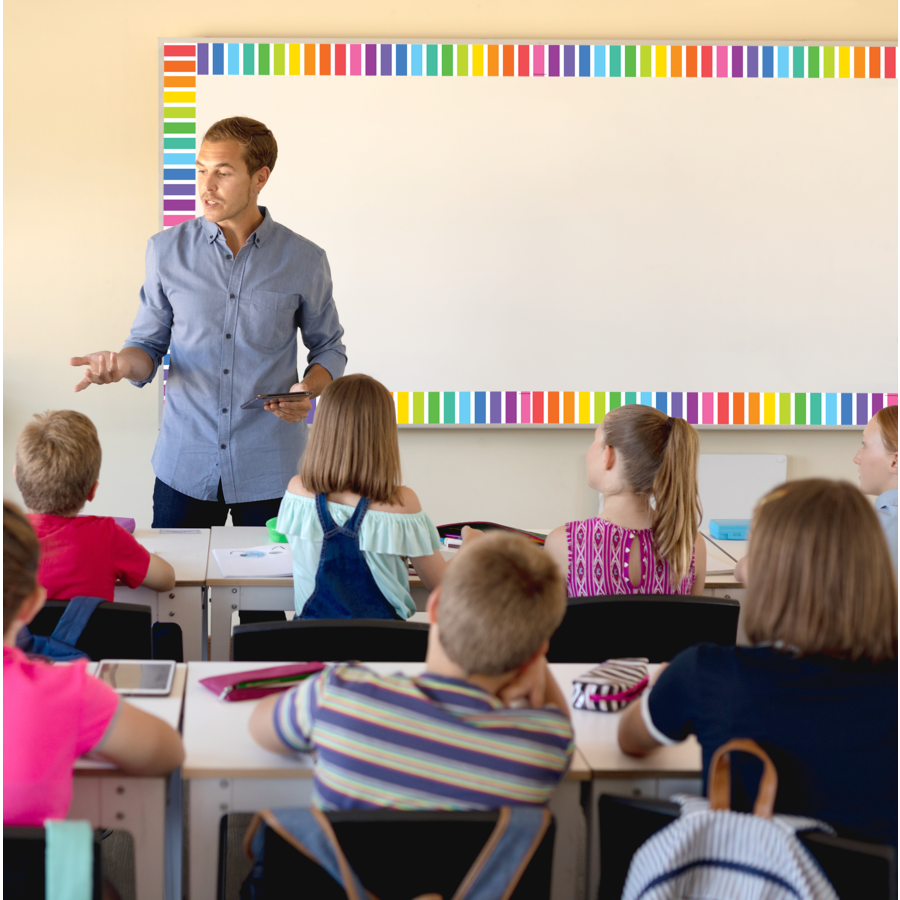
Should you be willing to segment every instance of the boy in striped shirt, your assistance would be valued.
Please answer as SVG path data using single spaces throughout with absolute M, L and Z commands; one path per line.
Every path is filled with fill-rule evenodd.
M 251 715 L 250 731 L 260 745 L 278 753 L 317 751 L 313 803 L 326 810 L 388 807 L 403 809 L 475 810 L 511 805 L 547 803 L 568 766 L 574 746 L 567 701 L 549 670 L 545 653 L 566 608 L 565 581 L 553 560 L 534 545 L 519 537 L 494 532 L 460 550 L 428 602 L 430 629 L 425 673 L 419 676 L 380 675 L 360 665 L 339 663 L 288 692 L 262 700 Z

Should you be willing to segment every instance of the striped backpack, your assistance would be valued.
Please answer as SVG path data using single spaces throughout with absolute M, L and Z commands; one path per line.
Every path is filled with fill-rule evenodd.
M 799 831 L 820 830 L 833 834 L 833 828 L 820 821 L 796 816 L 773 815 L 778 776 L 770 758 L 754 740 L 734 739 L 717 749 L 712 758 L 709 771 L 709 800 L 682 795 L 671 798 L 683 806 L 678 819 L 655 834 L 639 848 L 631 863 L 621 900 L 723 900 L 742 897 L 767 900 L 838 900 L 837 894 L 811 854 L 795 836 Z M 764 768 L 752 814 L 730 811 L 730 774 L 729 751 L 749 752 L 761 758 Z

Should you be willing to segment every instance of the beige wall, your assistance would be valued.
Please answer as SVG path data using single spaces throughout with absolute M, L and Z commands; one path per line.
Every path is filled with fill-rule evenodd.
M 4 496 L 20 499 L 11 475 L 16 435 L 32 413 L 50 408 L 79 408 L 97 423 L 104 450 L 101 487 L 91 512 L 133 516 L 148 527 L 153 477 L 149 461 L 156 435 L 156 385 L 138 391 L 125 384 L 71 394 L 79 375 L 66 364 L 69 356 L 121 345 L 135 312 L 146 238 L 157 228 L 158 37 L 365 37 L 792 40 L 897 41 L 897 4 L 892 0 L 604 0 L 392 0 L 273 0 L 259 6 L 236 0 L 207 3 L 161 0 L 145 4 L 120 0 L 35 0 L 4 5 Z M 435 520 L 483 516 L 512 523 L 551 524 L 594 510 L 596 501 L 583 484 L 582 459 L 590 434 L 572 430 L 517 431 L 405 431 L 401 440 L 407 482 L 417 489 Z M 702 432 L 703 452 L 777 452 L 789 455 L 789 477 L 814 474 L 853 478 L 856 432 Z

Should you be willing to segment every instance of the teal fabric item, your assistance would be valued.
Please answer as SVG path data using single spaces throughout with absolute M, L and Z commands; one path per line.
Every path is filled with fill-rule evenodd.
M 406 620 L 417 610 L 408 590 L 408 572 L 405 557 L 429 556 L 442 547 L 436 527 L 424 511 L 412 514 L 368 510 L 364 517 L 359 534 L 359 547 L 379 589 L 401 618 Z M 287 492 L 282 501 L 276 527 L 279 532 L 287 536 L 292 553 L 296 614 L 301 615 L 306 602 L 315 589 L 324 536 L 317 512 L 315 499 Z M 346 526 L 356 507 L 329 502 L 326 508 L 337 526 Z
M 46 838 L 45 865 L 45 895 L 48 900 L 93 900 L 93 830 L 89 822 L 76 820 L 59 820 L 47 819 L 44 823 Z

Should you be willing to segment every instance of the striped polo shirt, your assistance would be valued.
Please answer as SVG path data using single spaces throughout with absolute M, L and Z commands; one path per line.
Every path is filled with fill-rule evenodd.
M 389 807 L 402 809 L 477 810 L 507 805 L 546 804 L 570 762 L 574 744 L 572 726 L 564 712 L 550 706 L 540 709 L 504 707 L 499 698 L 468 682 L 435 674 L 382 676 L 361 666 L 340 664 L 327 669 L 283 695 L 275 707 L 275 727 L 284 744 L 301 752 L 317 751 L 313 804 L 327 810 Z

